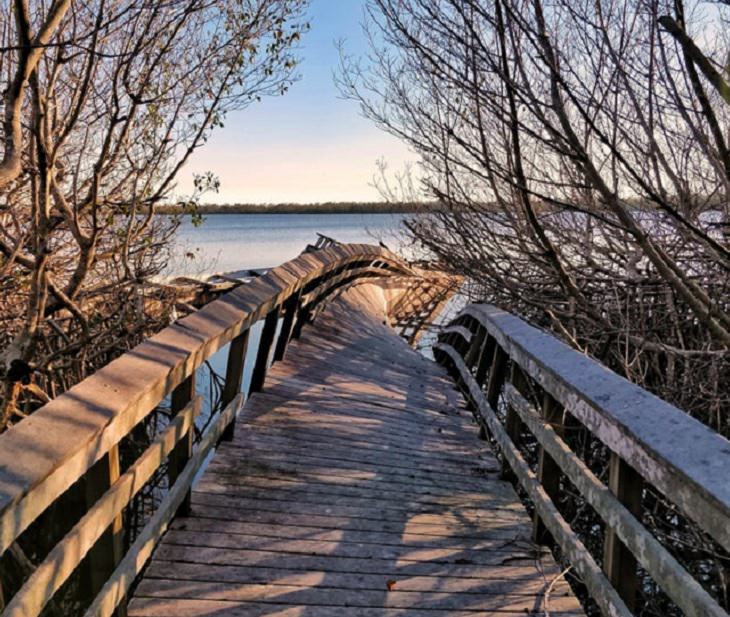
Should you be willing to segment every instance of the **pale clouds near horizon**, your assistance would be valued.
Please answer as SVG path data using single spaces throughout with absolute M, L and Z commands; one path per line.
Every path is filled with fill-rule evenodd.
M 381 131 L 360 116 L 357 103 L 340 99 L 331 76 L 339 61 L 335 41 L 344 39 L 348 53 L 362 53 L 366 47 L 361 28 L 362 0 L 313 0 L 311 7 L 311 31 L 305 36 L 302 48 L 301 78 L 284 97 L 269 98 L 229 117 L 224 128 L 216 131 L 207 145 L 198 151 L 180 175 L 180 192 L 189 191 L 193 173 L 213 171 L 221 181 L 220 193 L 208 195 L 203 201 L 217 203 L 306 203 L 336 201 L 378 201 L 381 197 L 371 183 L 377 172 L 376 160 L 383 158 L 392 172 L 402 169 L 416 157 L 395 138 Z

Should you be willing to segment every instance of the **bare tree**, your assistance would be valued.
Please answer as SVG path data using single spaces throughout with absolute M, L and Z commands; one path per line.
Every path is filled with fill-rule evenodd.
M 223 126 L 225 115 L 265 96 L 285 92 L 293 77 L 295 45 L 304 27 L 301 14 L 306 0 L 169 0 L 17 1 L 0 9 L 0 72 L 4 97 L 3 149 L 0 170 L 0 292 L 2 301 L 0 363 L 5 369 L 5 389 L 0 402 L 0 429 L 119 353 L 166 319 L 168 307 L 157 291 L 152 295 L 145 283 L 163 269 L 176 219 L 155 216 L 157 205 L 171 197 L 179 172 L 194 151 L 205 143 L 214 128 Z M 196 179 L 196 194 L 215 186 L 215 178 L 206 175 Z
M 730 220 L 730 162 L 727 132 L 730 108 L 727 103 L 728 11 L 723 5 L 674 0 L 370 0 L 367 23 L 372 45 L 368 62 L 344 57 L 340 86 L 376 124 L 404 140 L 420 155 L 424 189 L 440 203 L 408 224 L 413 240 L 458 274 L 466 275 L 472 296 L 521 314 L 729 436 L 730 250 L 723 229 Z M 713 579 L 713 592 L 729 602 L 723 557 Z M 704 542 L 682 522 L 683 541 L 698 547 Z M 710 546 L 707 557 L 693 563 L 698 573 L 719 554 Z M 654 516 L 662 534 L 678 530 L 662 515 Z

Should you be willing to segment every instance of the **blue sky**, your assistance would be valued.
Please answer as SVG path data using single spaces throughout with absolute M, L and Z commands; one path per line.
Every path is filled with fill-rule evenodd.
M 332 79 L 340 58 L 335 42 L 344 39 L 347 53 L 362 54 L 368 49 L 361 27 L 363 17 L 363 0 L 312 0 L 309 8 L 311 29 L 303 38 L 300 54 L 302 61 L 299 68 L 301 78 L 284 97 L 267 98 L 243 111 L 229 115 L 224 129 L 219 129 L 181 173 L 180 190 L 186 190 L 194 172 L 212 171 L 221 179 L 221 188 L 219 194 L 207 196 L 204 201 L 222 203 L 259 203 L 347 201 L 379 200 L 378 192 L 370 185 L 375 174 L 377 158 L 384 158 L 392 170 L 402 169 L 406 162 L 415 158 L 402 144 L 361 117 L 356 102 L 342 100 Z

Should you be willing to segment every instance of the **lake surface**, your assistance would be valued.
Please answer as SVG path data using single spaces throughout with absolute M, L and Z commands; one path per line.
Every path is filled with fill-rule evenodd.
M 217 214 L 206 215 L 203 225 L 194 227 L 187 216 L 178 231 L 175 253 L 169 267 L 170 274 L 196 276 L 217 272 L 227 272 L 247 268 L 263 268 L 276 266 L 297 256 L 309 244 L 315 244 L 318 232 L 344 243 L 360 243 L 377 244 L 380 239 L 393 249 L 398 249 L 401 244 L 399 236 L 406 214 Z
M 187 216 L 178 230 L 173 257 L 168 266 L 168 275 L 201 276 L 207 274 L 234 271 L 247 268 L 265 268 L 279 265 L 299 255 L 306 246 L 317 241 L 318 232 L 341 242 L 377 244 L 381 240 L 394 250 L 402 249 L 402 241 L 399 237 L 406 214 L 216 214 L 206 215 L 202 226 L 195 227 Z M 204 397 L 206 410 L 199 419 L 198 425 L 208 421 L 213 400 L 217 399 L 216 388 L 211 384 L 209 368 L 205 365 L 197 372 L 196 391 Z M 260 321 L 251 328 L 243 379 L 243 389 L 248 390 L 262 325 Z M 228 348 L 227 344 L 209 359 L 209 366 L 219 375 L 225 375 Z

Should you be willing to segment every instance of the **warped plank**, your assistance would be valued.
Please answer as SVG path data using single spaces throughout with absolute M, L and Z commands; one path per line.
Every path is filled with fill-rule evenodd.
M 192 515 L 175 521 L 161 542 L 129 606 L 129 617 L 257 616 L 310 617 L 451 616 L 548 614 L 567 617 L 583 613 L 551 555 L 531 542 L 531 521 L 510 485 L 498 479 L 499 462 L 480 439 L 472 417 L 444 370 L 414 351 L 390 329 L 381 291 L 372 284 L 349 288 L 330 303 L 287 351 L 286 360 L 270 368 L 263 392 L 254 394 L 238 418 L 234 440 L 222 444 L 192 494 Z

